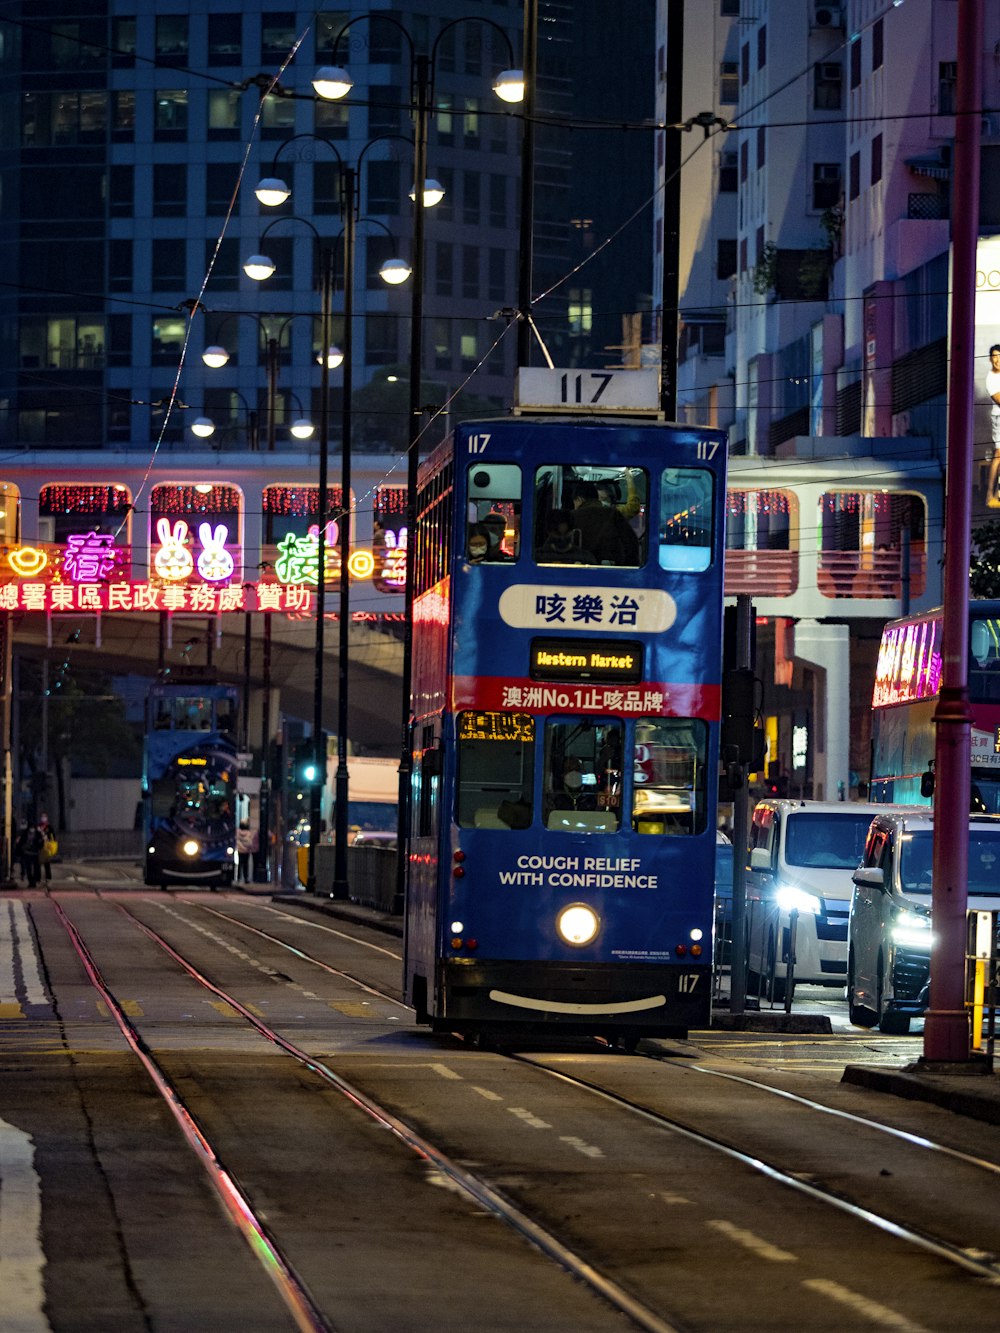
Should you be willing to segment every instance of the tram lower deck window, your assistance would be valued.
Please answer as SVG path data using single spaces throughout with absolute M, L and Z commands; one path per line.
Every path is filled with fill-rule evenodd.
M 531 824 L 534 795 L 534 720 L 529 715 L 516 713 L 468 712 L 457 715 L 457 798 L 456 821 L 460 827 L 500 829 L 526 828 Z
M 706 784 L 707 726 L 696 719 L 639 720 L 636 725 L 633 772 L 632 829 L 641 834 L 691 835 L 701 833 L 706 823 Z
M 543 821 L 547 830 L 580 833 L 612 833 L 618 830 L 621 820 L 623 725 L 619 722 L 595 722 L 588 718 L 575 718 L 571 720 L 548 720 L 545 732 L 543 805 Z

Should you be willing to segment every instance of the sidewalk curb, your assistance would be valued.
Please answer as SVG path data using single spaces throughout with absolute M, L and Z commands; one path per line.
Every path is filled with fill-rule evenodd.
M 323 915 L 327 915 L 387 933 L 399 938 L 403 936 L 403 923 L 401 918 L 356 903 L 315 896 L 303 891 L 299 893 L 284 893 L 271 895 L 272 902 L 298 905 Z
M 1000 1125 L 1000 1087 L 992 1073 L 962 1073 L 934 1075 L 869 1065 L 846 1065 L 842 1077 L 842 1082 L 904 1098 L 932 1103 L 949 1111 L 991 1124 Z

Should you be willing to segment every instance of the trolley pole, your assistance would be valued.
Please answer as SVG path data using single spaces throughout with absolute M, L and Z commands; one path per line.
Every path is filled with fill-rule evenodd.
M 936 712 L 932 916 L 934 940 L 931 952 L 930 1004 L 926 1015 L 923 1059 L 928 1062 L 966 1062 L 970 1061 L 969 1018 L 964 1005 L 971 759 L 971 716 L 968 693 L 969 562 L 971 511 L 974 339 L 974 302 L 979 210 L 983 0 L 959 0 L 957 45 L 958 65 L 952 231 L 953 250 L 944 543 L 944 588 L 941 685 Z
M 730 991 L 730 1014 L 741 1015 L 745 1012 L 747 972 L 746 931 L 746 889 L 745 876 L 749 823 L 749 806 L 746 788 L 749 767 L 742 761 L 739 766 L 741 780 L 733 804 L 733 877 Z M 736 667 L 751 668 L 751 634 L 753 607 L 749 595 L 741 594 L 736 597 Z

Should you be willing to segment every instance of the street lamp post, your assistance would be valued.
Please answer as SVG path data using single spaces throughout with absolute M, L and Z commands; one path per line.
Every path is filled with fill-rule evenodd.
M 377 136 L 362 148 L 355 166 L 346 164 L 335 146 L 318 136 L 302 135 L 326 143 L 339 161 L 342 189 L 341 199 L 344 301 L 341 472 L 342 507 L 338 529 L 340 556 L 338 631 L 338 710 L 334 813 L 335 817 L 333 899 L 348 899 L 349 893 L 347 870 L 347 847 L 349 820 L 349 769 L 348 764 L 351 597 L 350 593 L 352 418 L 354 304 L 358 207 L 358 173 L 368 149 L 384 139 L 402 137 L 393 135 Z M 257 198 L 268 207 L 282 204 L 291 193 L 284 181 L 273 176 L 262 181 L 256 189 Z M 411 269 L 396 257 L 382 264 L 379 275 L 392 286 L 407 279 Z M 289 140 L 277 152 L 272 169 L 276 172 L 278 159 Z M 381 227 L 375 219 L 365 219 Z
M 312 232 L 319 250 L 319 271 L 321 340 L 320 424 L 317 517 L 317 577 L 314 664 L 314 705 L 313 728 L 315 774 L 310 791 L 310 832 L 307 867 L 307 889 L 314 892 L 316 887 L 316 849 L 320 838 L 322 811 L 322 794 L 326 769 L 326 736 L 323 728 L 324 636 L 326 570 L 326 529 L 328 509 L 329 401 L 330 394 L 329 373 L 336 356 L 330 340 L 332 308 L 333 258 L 331 248 L 324 246 L 315 226 L 305 218 L 289 216 L 275 219 L 264 228 L 261 234 L 262 243 L 270 230 L 283 221 L 300 222 Z M 274 266 L 264 254 L 256 254 L 245 262 L 243 271 L 256 280 L 264 280 L 274 272 Z
M 507 35 L 498 23 L 478 15 L 459 17 L 441 26 L 428 54 L 418 53 L 408 30 L 392 15 L 373 11 L 353 17 L 339 29 L 332 46 L 332 65 L 319 68 L 312 85 L 319 96 L 334 101 L 345 97 L 354 85 L 349 73 L 337 63 L 341 40 L 356 21 L 377 19 L 390 24 L 403 36 L 409 53 L 411 93 L 414 122 L 413 255 L 413 281 L 411 310 L 406 522 L 407 544 L 402 680 L 401 749 L 400 755 L 397 878 L 393 910 L 401 913 L 404 899 L 412 769 L 411 704 L 417 491 L 422 405 L 421 383 L 424 276 L 424 216 L 431 184 L 426 177 L 429 115 L 433 100 L 433 79 L 441 39 L 459 23 L 473 21 L 486 24 L 499 34 L 508 49 L 510 67 L 514 64 L 513 48 Z M 509 67 L 494 80 L 494 91 L 506 102 L 520 101 L 523 94 L 523 75 Z

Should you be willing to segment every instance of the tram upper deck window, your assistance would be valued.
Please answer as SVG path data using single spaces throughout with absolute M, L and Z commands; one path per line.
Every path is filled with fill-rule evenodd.
M 539 564 L 573 564 L 636 567 L 645 561 L 649 487 L 647 474 L 641 468 L 547 465 L 538 469 L 535 478 L 535 514 L 534 557 Z
M 465 828 L 514 829 L 526 828 L 532 823 L 535 722 L 530 715 L 521 713 L 468 711 L 459 714 L 457 720 L 457 824 Z
M 543 805 L 543 822 L 548 830 L 582 833 L 612 833 L 619 829 L 621 818 L 623 728 L 621 723 L 595 723 L 589 717 L 547 722 L 545 736 Z
M 633 762 L 633 799 L 632 819 L 634 831 L 643 834 L 692 835 L 704 832 L 706 817 L 705 793 L 708 731 L 704 723 L 695 719 L 658 719 L 637 721 Z
M 493 464 L 477 463 L 469 466 L 467 480 L 466 553 L 469 563 L 495 562 L 512 563 L 518 558 L 520 547 L 521 499 L 521 468 L 515 464 Z
M 712 562 L 713 536 L 713 474 L 706 469 L 672 468 L 664 471 L 661 485 L 659 535 L 659 565 L 665 570 L 698 572 L 708 569 Z

